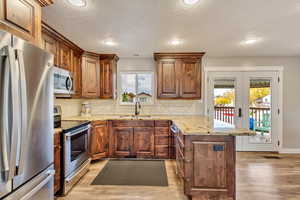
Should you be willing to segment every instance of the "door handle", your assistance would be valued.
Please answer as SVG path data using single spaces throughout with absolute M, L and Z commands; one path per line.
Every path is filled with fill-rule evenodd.
M 21 121 L 19 124 L 20 129 L 21 133 L 20 137 L 21 141 L 20 140 L 18 149 L 19 157 L 17 174 L 22 174 L 24 166 L 25 156 L 25 155 L 27 151 L 28 141 L 28 137 L 27 135 L 28 131 L 27 122 L 28 124 L 27 115 L 27 86 L 25 73 L 25 69 L 23 55 L 21 51 L 16 49 L 16 53 L 19 66 L 20 82 L 19 80 L 20 93 L 21 101 L 19 107 L 20 105 L 21 111 Z
M 0 64 L 5 64 L 2 66 L 0 66 L 2 68 L 4 68 L 4 74 L 2 75 L 3 79 L 2 83 L 1 81 L 3 91 L 2 93 L 3 99 L 1 113 L 2 116 L 1 133 L 2 131 L 0 143 L 1 147 L 1 153 L 3 161 L 2 160 L 3 166 L 3 171 L 6 177 L 5 176 L 6 181 L 8 178 L 8 174 L 10 169 L 9 164 L 10 164 L 9 159 L 9 151 L 10 151 L 8 142 L 9 140 L 9 131 L 10 133 L 9 126 L 9 122 L 8 118 L 9 110 L 8 111 L 9 103 L 9 81 L 10 73 L 9 66 L 4 62 L 7 56 L 7 50 L 3 48 L 1 51 L 1 56 L 2 58 Z
M 6 137 L 7 141 L 2 141 L 2 143 L 6 143 L 6 142 L 10 141 L 9 145 L 4 145 L 4 147 L 8 147 L 7 150 L 10 157 L 4 162 L 5 168 L 10 167 L 5 173 L 5 177 L 6 181 L 11 180 L 15 175 L 16 166 L 17 152 L 18 138 L 19 140 L 18 134 L 20 133 L 19 120 L 18 116 L 19 112 L 19 100 L 18 69 L 16 66 L 15 52 L 10 46 L 6 46 L 1 49 L 1 56 L 6 57 L 7 61 L 2 63 L 5 63 L 5 72 L 7 76 L 8 74 L 9 79 L 6 84 L 10 82 L 10 87 L 4 89 L 8 89 L 8 94 L 11 93 L 3 100 L 7 102 L 10 95 L 11 97 L 11 106 L 8 101 L 6 105 L 8 108 L 4 109 L 3 116 L 4 121 L 3 122 L 3 126 L 5 129 L 6 136 L 8 137 L 11 132 L 10 139 Z M 8 125 L 9 121 L 8 117 L 10 113 L 11 117 L 11 126 Z M 5 162 L 8 161 L 8 166 Z M 9 89 L 11 90 L 10 93 Z
M 239 108 L 238 111 L 238 117 L 242 117 L 242 108 Z

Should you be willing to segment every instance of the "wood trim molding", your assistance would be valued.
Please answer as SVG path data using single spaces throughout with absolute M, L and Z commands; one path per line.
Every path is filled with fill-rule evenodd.
M 84 51 L 83 55 L 86 56 L 99 57 L 100 60 L 100 55 L 96 53 L 87 51 Z
M 53 28 L 46 23 L 47 22 L 42 21 L 42 32 L 47 34 L 57 39 L 58 40 L 62 41 L 67 44 L 67 45 L 73 49 L 75 49 L 80 52 L 84 55 L 86 56 L 99 57 L 100 60 L 108 59 L 118 61 L 119 59 L 120 58 L 116 55 L 118 54 L 103 54 L 86 51 L 85 51 L 82 49 L 77 45 L 64 36 L 58 32 Z
M 205 54 L 205 52 L 182 52 L 180 53 L 154 53 L 154 58 L 155 60 L 164 59 L 186 59 L 184 58 L 191 59 L 201 59 Z
M 55 38 L 58 40 L 60 40 L 67 44 L 70 47 L 77 50 L 78 51 L 82 53 L 85 51 L 82 49 L 77 45 L 61 34 L 47 24 L 43 21 L 42 22 L 42 32 L 54 37 Z
M 48 6 L 54 3 L 54 0 L 35 0 L 43 7 Z
M 119 59 L 119 57 L 115 54 L 99 54 L 101 60 L 105 60 L 106 59 L 118 61 Z
M 279 150 L 279 153 L 282 154 L 300 154 L 300 149 L 298 148 L 283 148 Z

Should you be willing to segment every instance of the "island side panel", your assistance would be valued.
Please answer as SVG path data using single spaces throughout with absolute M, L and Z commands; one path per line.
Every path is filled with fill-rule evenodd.
M 235 136 L 195 135 L 185 135 L 185 174 L 184 181 L 185 179 L 185 194 L 189 196 L 193 200 L 235 200 L 235 164 L 236 160 L 235 143 Z

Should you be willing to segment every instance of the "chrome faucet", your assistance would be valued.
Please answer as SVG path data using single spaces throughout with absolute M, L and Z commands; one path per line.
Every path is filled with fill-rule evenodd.
M 136 101 L 135 104 L 135 116 L 138 116 L 140 113 L 141 105 L 139 101 Z

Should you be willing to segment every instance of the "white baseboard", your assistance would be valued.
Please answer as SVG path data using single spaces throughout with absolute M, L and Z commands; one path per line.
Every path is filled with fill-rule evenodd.
M 300 149 L 298 148 L 283 148 L 279 150 L 279 153 L 284 154 L 300 154 Z

